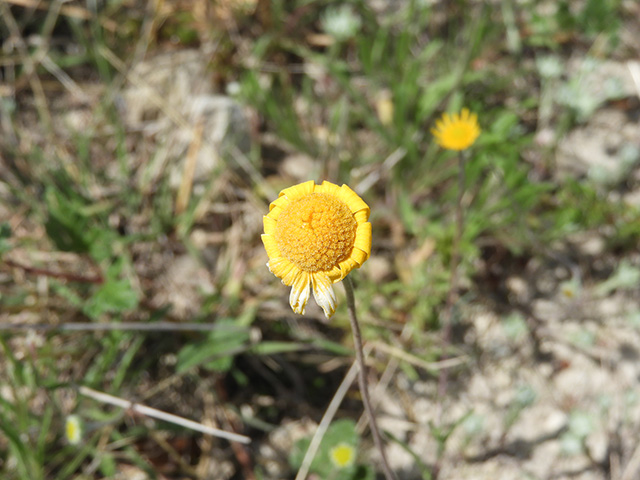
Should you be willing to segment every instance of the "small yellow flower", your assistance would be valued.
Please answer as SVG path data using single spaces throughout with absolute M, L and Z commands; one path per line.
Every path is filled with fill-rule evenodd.
M 66 418 L 65 429 L 65 435 L 68 442 L 72 445 L 76 445 L 80 443 L 82 436 L 82 421 L 78 415 L 71 415 Z
M 339 468 L 345 468 L 350 466 L 354 463 L 355 457 L 355 449 L 353 446 L 346 443 L 341 443 L 331 449 L 329 453 L 331 461 L 333 465 Z
M 436 121 L 436 128 L 431 130 L 432 133 L 435 137 L 438 144 L 445 149 L 461 151 L 468 148 L 473 144 L 480 134 L 481 130 L 477 122 L 477 115 L 464 108 L 460 114 L 452 114 L 444 113 L 441 119 Z
M 390 125 L 393 121 L 394 113 L 394 105 L 392 95 L 390 91 L 385 89 L 378 96 L 376 100 L 375 106 L 377 113 L 379 119 L 382 125 L 386 126 Z
M 281 190 L 278 199 L 270 204 L 270 213 L 264 217 L 264 233 L 262 239 L 269 258 L 268 269 L 287 286 L 291 286 L 290 305 L 295 313 L 303 314 L 312 289 L 316 301 L 329 319 L 335 312 L 337 301 L 331 284 L 341 281 L 353 268 L 358 268 L 368 259 L 371 250 L 372 232 L 368 219 L 370 212 L 368 205 L 346 185 L 338 186 L 326 181 L 317 186 L 313 180 Z

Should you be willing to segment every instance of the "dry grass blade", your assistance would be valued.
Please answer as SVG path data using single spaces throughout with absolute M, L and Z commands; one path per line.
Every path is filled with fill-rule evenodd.
M 637 479 L 640 474 L 640 445 L 636 447 L 636 448 L 631 458 L 627 464 L 622 475 L 621 480 L 631 480 L 635 478 Z
M 30 54 L 26 44 L 21 34 L 20 29 L 7 3 L 3 1 L 0 4 L 0 12 L 12 38 L 12 42 L 16 47 L 20 56 L 20 59 L 24 65 L 26 74 L 34 95 L 36 107 L 47 132 L 52 139 L 53 137 L 53 123 L 42 84 L 36 72 L 36 64 Z
M 163 322 L 116 322 L 106 323 L 84 322 L 53 324 L 44 324 L 12 323 L 2 322 L 0 325 L 0 331 L 32 330 L 39 331 L 148 331 L 206 331 L 223 330 L 228 331 L 232 329 L 226 325 L 222 327 L 213 323 L 185 323 Z
M 69 75 L 65 72 L 46 54 L 41 61 L 42 66 L 50 72 L 67 90 L 79 100 L 83 102 L 88 102 L 90 98 Z
M 198 155 L 202 143 L 203 123 L 201 120 L 197 125 L 193 132 L 192 142 L 189 147 L 183 171 L 182 179 L 179 188 L 176 199 L 175 211 L 176 215 L 179 215 L 185 211 L 188 204 L 191 193 Z
M 376 349 L 390 355 L 407 362 L 415 366 L 423 369 L 429 372 L 437 371 L 462 365 L 466 363 L 468 359 L 467 355 L 449 358 L 435 362 L 427 362 L 412 354 L 400 348 L 392 346 L 382 342 L 376 341 L 372 343 Z
M 351 366 L 333 397 L 322 418 L 320 423 L 313 436 L 302 462 L 301 466 L 296 475 L 295 480 L 303 480 L 306 478 L 313 460 L 319 449 L 323 438 L 327 431 L 341 403 L 350 387 L 355 379 L 358 371 L 357 362 L 354 362 Z M 370 349 L 368 346 L 365 350 L 365 355 L 368 355 Z
M 82 386 L 78 390 L 80 394 L 88 397 L 100 402 L 116 406 L 125 409 L 129 409 L 146 416 L 182 426 L 189 429 L 234 442 L 247 444 L 252 441 L 249 437 L 203 425 L 199 423 L 140 404 L 136 403 Z
M 89 11 L 82 7 L 73 5 L 63 5 L 60 12 L 63 16 L 83 20 L 89 20 L 93 18 L 93 16 Z M 2 0 L 6 3 L 31 9 L 49 11 L 52 5 L 48 2 L 32 0 Z M 117 23 L 108 19 L 100 19 L 100 25 L 111 32 L 115 32 L 117 28 Z

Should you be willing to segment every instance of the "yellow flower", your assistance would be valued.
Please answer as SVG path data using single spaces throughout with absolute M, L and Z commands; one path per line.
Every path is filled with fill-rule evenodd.
M 291 286 L 290 305 L 295 313 L 303 314 L 312 289 L 316 301 L 329 319 L 335 311 L 337 301 L 331 284 L 341 281 L 352 269 L 360 267 L 370 256 L 372 234 L 371 225 L 368 221 L 370 210 L 367 204 L 346 185 L 338 186 L 326 181 L 317 186 L 313 180 L 281 190 L 278 199 L 270 204 L 270 213 L 264 217 L 264 233 L 262 237 L 269 259 L 267 266 L 272 273 L 282 280 L 283 285 Z
M 339 468 L 343 468 L 351 466 L 354 462 L 355 456 L 355 449 L 353 446 L 346 443 L 340 443 L 335 447 L 331 449 L 329 453 L 331 461 L 334 465 Z
M 377 113 L 379 119 L 382 125 L 387 126 L 391 124 L 393 120 L 394 112 L 394 105 L 391 92 L 385 89 L 378 96 L 376 100 L 375 106 Z
M 75 445 L 79 444 L 82 437 L 82 422 L 79 416 L 75 415 L 71 415 L 66 418 L 65 429 L 65 435 L 67 440 L 70 444 Z
M 469 148 L 475 141 L 478 137 L 481 131 L 477 122 L 477 114 L 471 113 L 465 108 L 458 114 L 452 114 L 444 113 L 441 119 L 436 121 L 436 128 L 430 130 L 435 137 L 438 144 L 445 149 L 461 151 Z

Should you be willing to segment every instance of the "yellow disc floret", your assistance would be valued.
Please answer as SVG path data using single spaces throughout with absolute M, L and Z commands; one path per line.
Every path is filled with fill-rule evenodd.
M 280 214 L 275 234 L 275 238 L 282 255 L 304 271 L 309 272 L 314 272 L 331 270 L 333 266 L 349 257 L 353 248 L 357 225 L 354 216 L 346 204 L 335 197 L 325 193 L 311 193 L 289 203 Z
M 354 462 L 356 452 L 354 447 L 346 443 L 341 443 L 330 450 L 330 458 L 332 462 L 336 467 L 340 468 L 344 468 L 352 465 Z

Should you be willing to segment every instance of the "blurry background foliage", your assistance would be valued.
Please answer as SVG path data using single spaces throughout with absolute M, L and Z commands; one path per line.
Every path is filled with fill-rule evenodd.
M 554 64 L 570 49 L 588 50 L 596 58 L 619 49 L 619 28 L 625 11 L 621 0 L 539 2 L 397 1 L 376 10 L 366 2 L 264 0 L 237 2 L 166 1 L 160 4 L 106 0 L 97 4 L 51 2 L 34 9 L 3 0 L 0 22 L 1 55 L 0 138 L 2 219 L 0 226 L 0 307 L 4 320 L 56 325 L 77 322 L 190 322 L 215 326 L 211 332 L 77 332 L 49 330 L 32 334 L 1 332 L 0 477 L 8 479 L 77 478 L 75 474 L 113 476 L 123 461 L 155 476 L 154 451 L 196 454 L 201 447 L 188 432 L 173 430 L 182 443 L 163 444 L 154 430 L 173 427 L 132 420 L 126 412 L 112 412 L 70 393 L 79 383 L 197 419 L 206 408 L 212 394 L 228 413 L 214 415 L 228 428 L 244 420 L 253 439 L 269 434 L 284 417 L 320 416 L 352 358 L 344 307 L 331 326 L 293 316 L 286 306 L 285 289 L 267 273 L 259 236 L 261 217 L 275 193 L 295 180 L 281 175 L 282 152 L 300 152 L 312 158 L 311 178 L 348 183 L 371 205 L 374 234 L 373 260 L 384 259 L 379 275 L 356 272 L 358 302 L 367 338 L 394 344 L 404 324 L 412 334 L 402 347 L 419 362 L 437 360 L 448 347 L 438 341 L 439 316 L 448 288 L 456 196 L 457 156 L 436 147 L 429 130 L 441 112 L 467 108 L 477 113 L 483 133 L 468 153 L 464 199 L 465 227 L 461 241 L 463 304 L 476 298 L 493 257 L 505 263 L 552 256 L 552 246 L 570 234 L 595 229 L 606 232 L 606 244 L 620 253 L 637 246 L 640 231 L 639 212 L 588 179 L 555 179 L 552 158 L 560 138 L 595 109 L 580 102 L 582 93 Z M 130 131 L 123 121 L 123 68 L 149 54 L 200 47 L 210 81 L 220 93 L 228 92 L 251 112 L 252 145 L 244 164 L 228 154 L 202 190 L 194 189 L 184 210 L 177 213 L 170 171 L 139 131 Z M 167 263 L 184 255 L 209 272 L 210 288 L 196 289 L 197 311 L 179 316 L 164 289 L 180 295 L 181 285 L 165 286 Z M 311 470 L 329 476 L 326 458 L 335 438 L 357 447 L 360 440 L 351 422 L 334 423 Z M 59 136 L 61 112 L 77 108 L 68 92 L 89 94 L 84 127 Z M 79 447 L 64 443 L 64 418 L 74 410 L 90 427 Z M 538 117 L 550 104 L 556 131 L 544 148 L 534 145 Z M 568 449 L 581 449 L 588 423 L 576 412 L 564 440 Z M 637 268 L 626 264 L 602 288 L 602 294 L 637 281 Z M 371 468 L 359 462 L 336 478 L 372 478 Z M 536 397 L 527 388 L 507 420 L 511 423 Z M 195 477 L 193 464 L 174 461 L 167 469 Z M 572 101 L 546 97 L 544 89 L 561 85 Z M 291 451 L 291 469 L 298 467 L 306 445 L 304 439 Z M 391 101 L 391 119 L 378 116 L 380 99 Z M 412 361 L 400 364 L 412 379 L 422 375 Z M 344 411 L 359 412 L 358 401 L 346 401 Z

